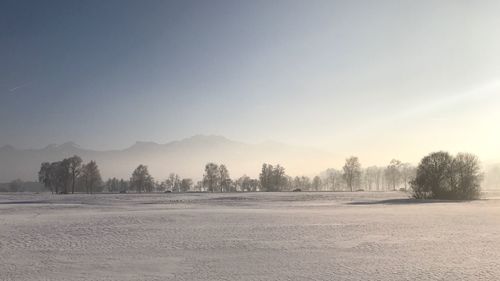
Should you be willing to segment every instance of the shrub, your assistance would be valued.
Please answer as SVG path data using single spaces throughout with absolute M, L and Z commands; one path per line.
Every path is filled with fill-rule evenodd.
M 460 153 L 454 157 L 446 152 L 436 152 L 430 154 L 422 159 L 417 169 L 417 173 L 415 179 L 411 182 L 411 186 L 414 198 L 423 199 L 439 199 L 466 200 L 477 199 L 480 194 L 480 185 L 482 178 L 479 161 L 475 155 L 464 153 Z

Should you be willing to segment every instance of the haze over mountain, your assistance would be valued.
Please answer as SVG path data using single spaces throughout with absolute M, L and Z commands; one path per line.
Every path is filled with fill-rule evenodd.
M 305 1 L 301 0 L 253 1 L 126 1 L 67 0 L 63 1 L 0 1 L 0 146 L 12 144 L 19 148 L 30 148 L 73 140 L 85 147 L 106 150 L 125 147 L 139 139 L 154 140 L 162 143 L 201 133 L 221 135 L 254 144 L 270 139 L 293 145 L 315 147 L 347 156 L 358 155 L 363 165 L 386 164 L 393 158 L 414 163 L 431 151 L 470 152 L 489 163 L 500 159 L 500 129 L 500 51 L 500 1 Z M 121 155 L 126 153 L 113 151 L 109 155 Z
M 327 152 L 311 148 L 293 146 L 275 142 L 265 142 L 257 144 L 251 144 L 230 140 L 221 136 L 215 136 L 197 135 L 183 140 L 160 144 L 152 142 L 137 142 L 133 145 L 123 150 L 115 150 L 101 151 L 85 149 L 72 142 L 68 142 L 61 145 L 50 145 L 41 149 L 32 149 L 20 150 L 10 146 L 4 146 L 0 148 L 0 183 L 16 179 L 29 180 L 35 180 L 41 163 L 55 161 L 74 155 L 80 155 L 84 161 L 96 160 L 104 178 L 113 177 L 128 179 L 134 169 L 140 164 L 148 165 L 151 173 L 155 178 L 160 180 L 166 178 L 171 171 L 177 173 L 184 177 L 190 177 L 198 180 L 203 174 L 205 163 L 212 162 L 226 164 L 232 177 L 238 177 L 244 174 L 251 176 L 258 176 L 262 163 L 281 164 L 286 168 L 286 172 L 292 175 L 312 175 L 333 165 L 341 163 L 344 159 Z

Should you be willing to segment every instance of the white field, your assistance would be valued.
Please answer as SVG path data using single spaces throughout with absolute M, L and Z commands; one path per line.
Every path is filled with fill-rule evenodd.
M 500 201 L 497 194 L 487 192 L 486 199 L 472 202 L 445 202 L 419 203 L 405 200 L 407 195 L 400 193 L 265 193 L 203 194 L 102 194 L 98 195 L 0 194 L 0 280 L 498 280 L 500 276 Z

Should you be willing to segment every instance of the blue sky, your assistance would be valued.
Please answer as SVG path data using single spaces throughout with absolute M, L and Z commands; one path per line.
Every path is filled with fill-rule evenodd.
M 316 147 L 345 155 L 356 154 L 370 162 L 383 162 L 395 157 L 411 162 L 431 150 L 469 151 L 478 154 L 484 159 L 500 159 L 498 143 L 500 60 L 500 3 L 496 1 L 67 1 L 1 1 L 0 9 L 0 145 L 11 144 L 19 148 L 42 147 L 50 143 L 73 141 L 85 147 L 97 149 L 123 148 L 138 140 L 164 142 L 199 134 L 216 134 L 247 142 L 271 140 Z

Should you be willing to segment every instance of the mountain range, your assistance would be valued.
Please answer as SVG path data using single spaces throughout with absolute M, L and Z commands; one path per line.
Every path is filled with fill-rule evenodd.
M 101 151 L 85 149 L 74 143 L 70 142 L 59 145 L 49 145 L 41 149 L 17 149 L 9 145 L 0 148 L 0 182 L 6 182 L 16 179 L 27 180 L 36 180 L 38 171 L 42 162 L 58 161 L 74 155 L 81 156 L 85 163 L 94 159 L 100 168 L 103 179 L 114 177 L 128 179 L 135 168 L 140 164 L 147 165 L 152 176 L 159 180 L 165 179 L 172 171 L 183 177 L 198 179 L 202 177 L 204 170 L 204 165 L 209 162 L 225 164 L 233 178 L 241 176 L 245 174 L 252 177 L 258 176 L 262 163 L 279 164 L 285 167 L 287 174 L 292 175 L 315 175 L 320 171 L 339 164 L 343 160 L 330 153 L 312 148 L 293 146 L 275 142 L 265 142 L 257 144 L 251 144 L 230 140 L 221 136 L 198 135 L 188 138 L 163 144 L 151 142 L 137 142 L 126 149 Z

